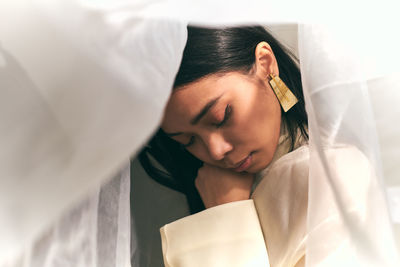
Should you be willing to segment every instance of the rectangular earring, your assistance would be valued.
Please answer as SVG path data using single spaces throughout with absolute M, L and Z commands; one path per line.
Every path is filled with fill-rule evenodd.
M 269 83 L 271 86 L 280 103 L 281 107 L 283 108 L 284 112 L 286 112 L 292 108 L 298 101 L 296 97 L 286 85 L 279 77 L 279 76 L 273 74 L 269 74 L 269 79 L 270 77 Z

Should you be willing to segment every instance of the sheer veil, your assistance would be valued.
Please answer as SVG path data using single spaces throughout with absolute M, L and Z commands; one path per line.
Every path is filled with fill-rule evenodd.
M 340 1 L 328 11 L 320 4 L 290 4 L 285 1 L 230 1 L 229 6 L 223 1 L 111 1 L 99 0 L 73 1 L 19 0 L 0 3 L 0 237 L 0 266 L 143 266 L 141 258 L 149 257 L 152 250 L 141 243 L 140 225 L 146 218 L 130 210 L 130 171 L 129 162 L 157 129 L 185 46 L 187 23 L 214 26 L 258 23 L 268 26 L 274 35 L 299 55 L 306 106 L 309 119 L 310 145 L 310 167 L 307 253 L 306 266 L 332 266 L 328 258 L 337 256 L 335 264 L 341 266 L 399 266 L 400 212 L 400 127 L 396 122 L 400 116 L 399 40 L 391 37 L 396 32 L 396 15 L 388 2 L 377 6 L 366 4 L 356 21 L 351 10 L 360 8 Z M 364 178 L 344 181 L 337 175 L 326 148 L 350 146 L 354 157 L 342 159 L 354 164 L 354 176 Z M 384 6 L 385 15 L 379 20 L 371 20 L 371 15 Z M 147 203 L 135 203 L 136 207 L 161 212 Z M 147 193 L 150 200 L 155 197 L 150 189 Z

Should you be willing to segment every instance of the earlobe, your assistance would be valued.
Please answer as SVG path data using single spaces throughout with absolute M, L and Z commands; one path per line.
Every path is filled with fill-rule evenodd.
M 256 75 L 260 77 L 265 77 L 272 73 L 279 75 L 279 71 L 277 62 L 274 54 L 270 46 L 267 42 L 264 41 L 257 44 L 255 51 L 255 59 Z

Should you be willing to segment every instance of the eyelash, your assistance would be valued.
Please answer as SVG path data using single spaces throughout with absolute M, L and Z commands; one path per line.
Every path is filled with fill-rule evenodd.
M 225 109 L 225 112 L 223 120 L 219 123 L 214 125 L 217 127 L 215 128 L 219 128 L 225 124 L 230 117 L 232 111 L 232 107 L 228 104 Z
M 214 124 L 217 129 L 221 127 L 227 122 L 231 115 L 232 111 L 232 107 L 228 104 L 225 109 L 225 112 L 224 117 L 222 121 L 216 124 Z M 182 144 L 182 147 L 186 148 L 190 146 L 194 143 L 194 136 L 191 136 L 189 143 L 185 144 Z

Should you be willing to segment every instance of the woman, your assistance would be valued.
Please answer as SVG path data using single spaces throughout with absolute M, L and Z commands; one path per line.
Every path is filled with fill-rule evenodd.
M 261 121 L 255 121 L 256 133 L 250 133 L 246 125 L 236 126 L 241 133 L 247 132 L 246 137 L 254 141 L 255 136 L 261 135 L 262 142 L 269 143 L 264 137 L 275 138 L 279 135 L 281 117 L 287 127 L 290 138 L 290 150 L 293 150 L 298 129 L 304 138 L 308 140 L 307 129 L 307 117 L 304 105 L 300 73 L 295 56 L 285 48 L 262 27 L 246 27 L 222 29 L 209 29 L 199 28 L 188 26 L 188 39 L 181 65 L 174 84 L 175 90 L 212 74 L 218 74 L 234 72 L 239 79 L 252 76 L 252 83 L 267 82 L 268 76 L 266 72 L 255 75 L 255 57 L 254 53 L 258 44 L 265 41 L 259 48 L 260 53 L 265 54 L 262 60 L 268 61 L 268 56 L 274 59 L 274 65 L 269 66 L 276 69 L 275 71 L 289 87 L 299 101 L 295 106 L 286 113 L 279 110 L 276 97 L 271 97 L 272 91 L 263 90 L 270 95 L 266 98 L 273 102 L 275 120 L 274 125 L 268 125 L 268 131 L 273 130 L 273 136 L 262 131 L 256 124 L 265 124 Z M 186 194 L 192 214 L 205 208 L 194 187 L 194 181 L 197 175 L 197 169 L 206 161 L 191 153 L 191 149 L 187 142 L 183 143 L 176 142 L 177 138 L 171 139 L 161 127 L 146 149 L 142 151 L 139 158 L 146 170 L 153 178 L 170 187 Z M 264 105 L 257 105 L 261 110 L 254 110 L 255 114 L 248 114 L 260 120 L 265 120 L 265 112 L 269 112 Z M 151 154 L 164 168 L 168 170 L 168 174 L 153 166 L 147 157 L 147 153 Z M 273 145 L 265 156 L 267 161 L 274 149 Z M 228 162 L 232 165 L 237 162 L 242 155 L 235 155 L 234 162 Z M 227 111 L 232 111 L 232 104 L 226 110 Z M 176 120 L 175 116 L 171 116 L 172 120 Z M 254 168 L 253 173 L 258 172 Z M 268 162 L 261 164 L 265 166 Z M 262 169 L 259 165 L 258 171 Z M 223 109 L 220 113 L 226 112 Z
M 163 241 L 164 261 L 166 266 L 266 266 L 268 262 L 272 266 L 303 266 L 305 261 L 305 249 L 307 202 L 308 158 L 307 142 L 308 138 L 307 123 L 300 73 L 296 58 L 262 27 L 239 27 L 216 29 L 207 29 L 188 26 L 188 38 L 180 68 L 175 80 L 173 92 L 168 102 L 160 129 L 139 157 L 148 174 L 161 183 L 186 194 L 192 214 L 207 208 L 207 210 L 170 224 L 160 230 Z M 357 151 L 345 148 L 327 154 L 333 162 L 338 158 L 362 158 Z M 162 165 L 163 169 L 154 166 L 149 155 Z

